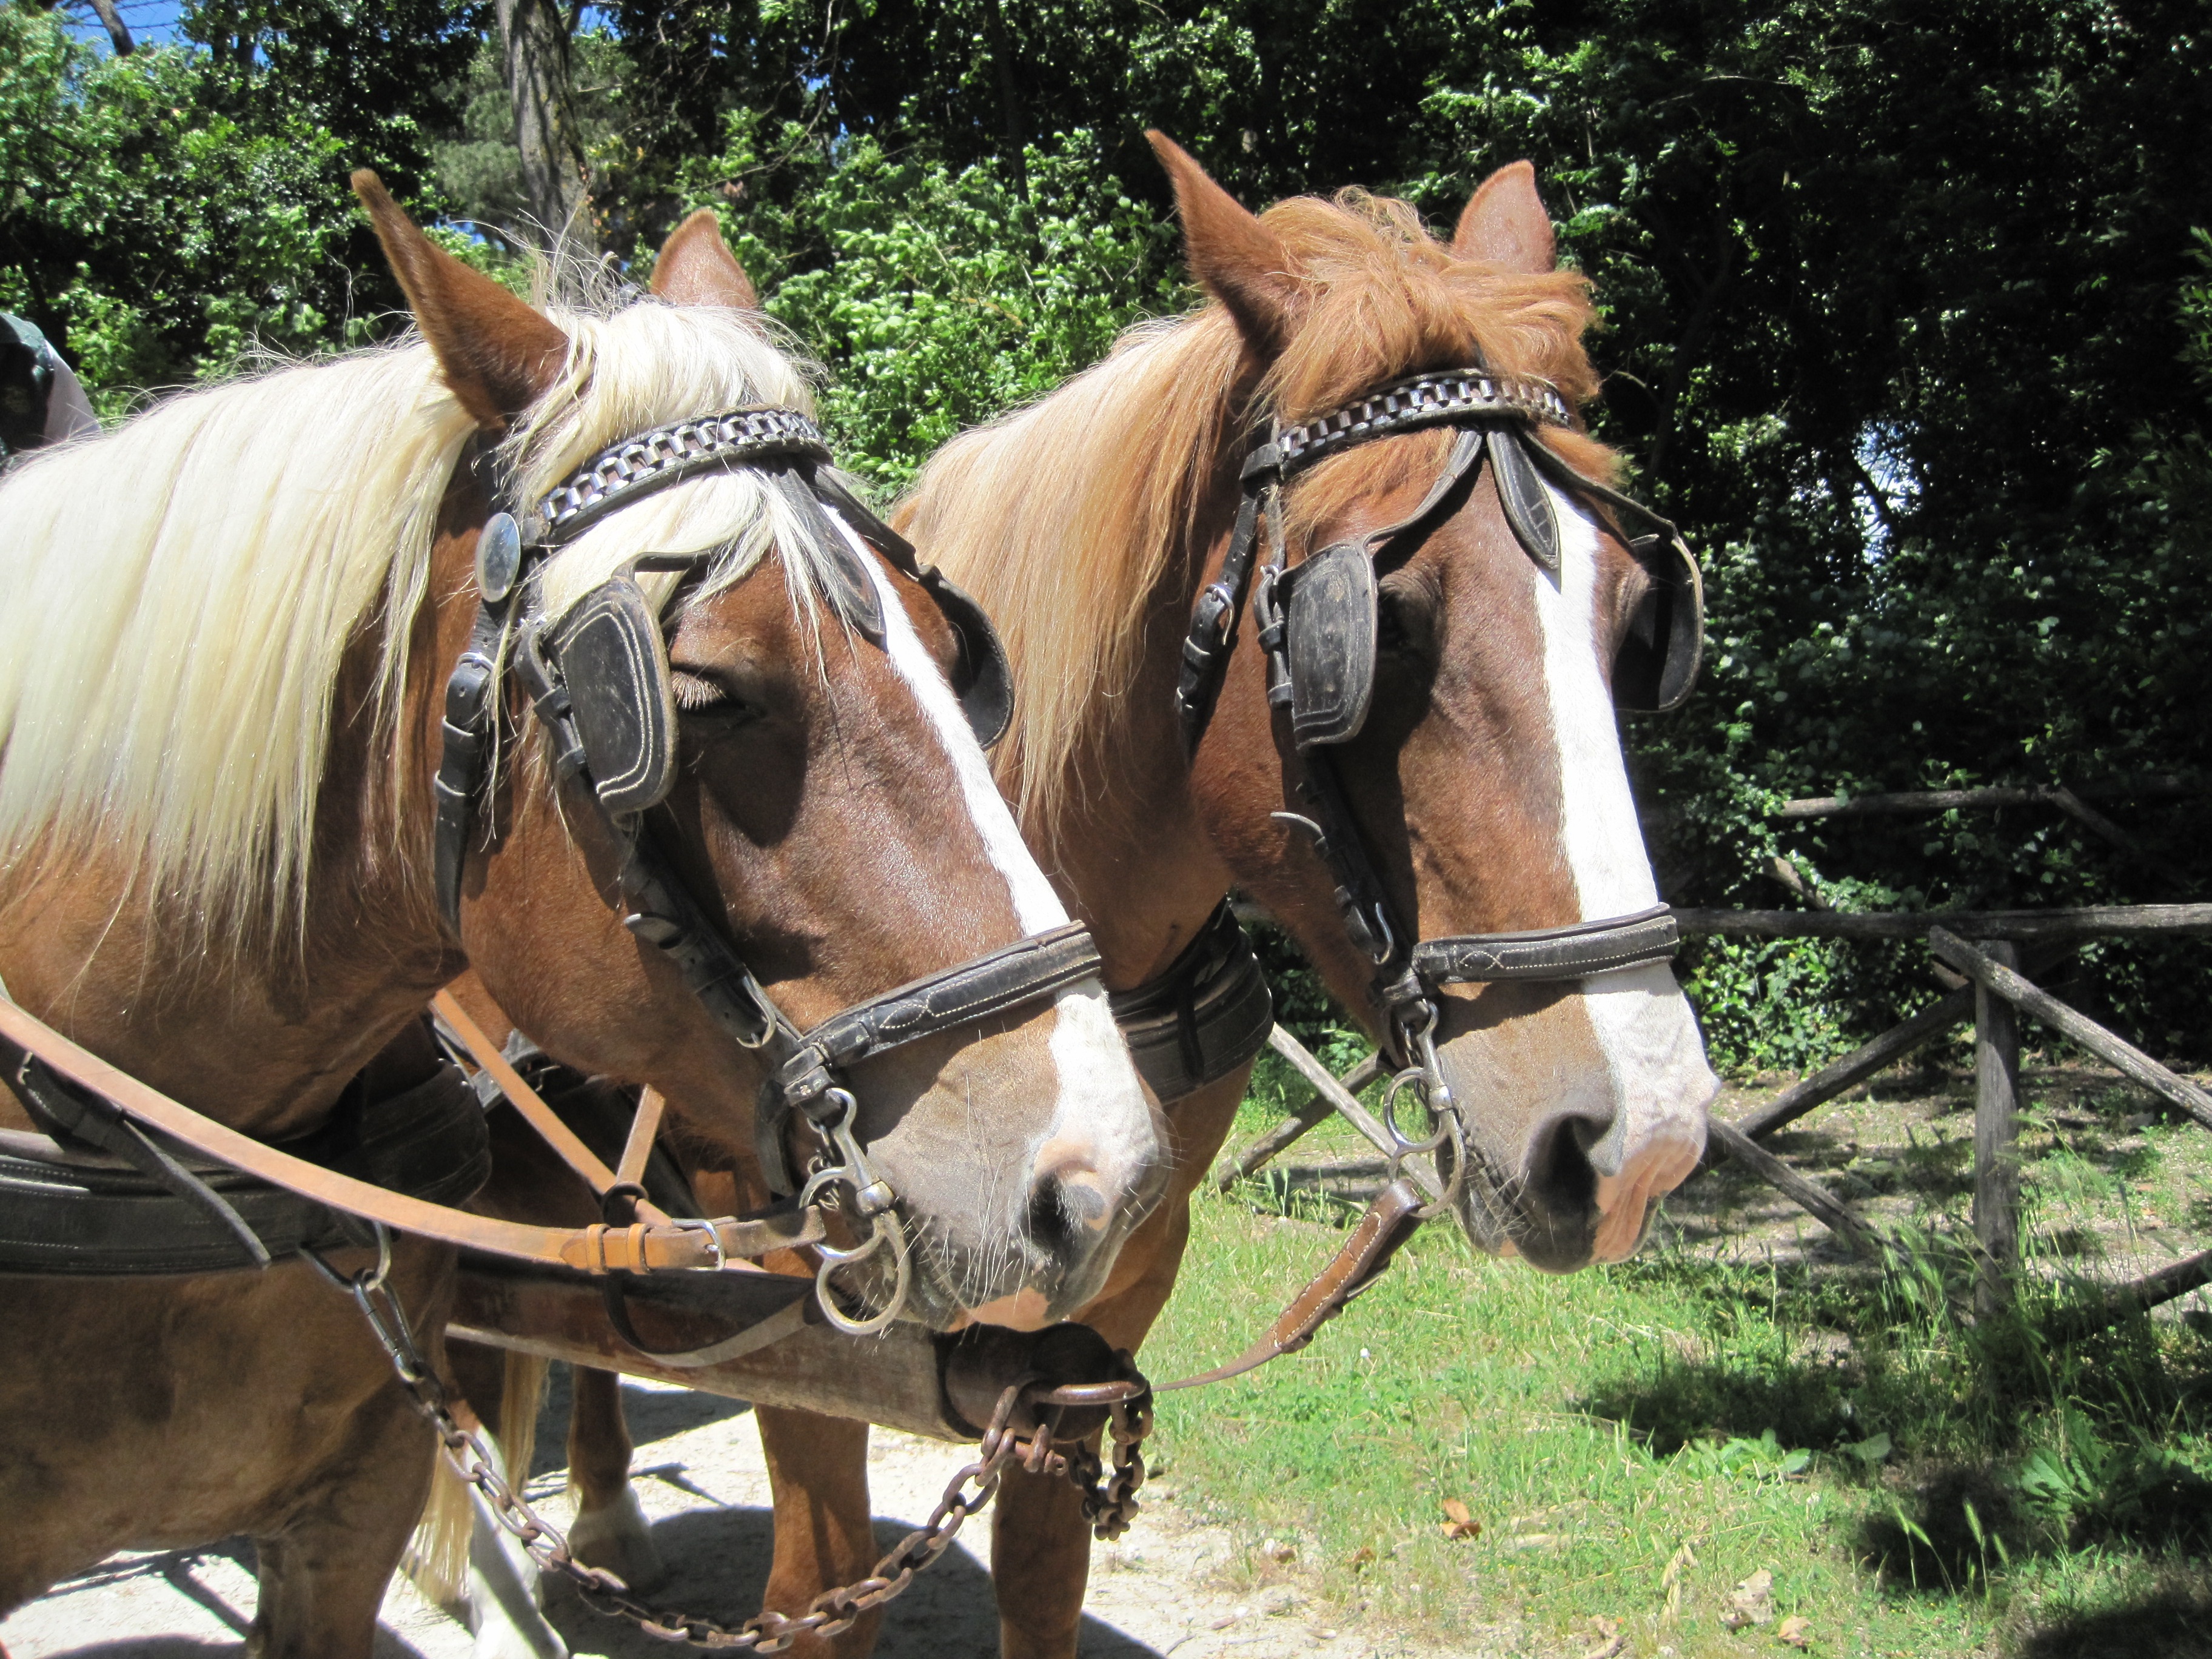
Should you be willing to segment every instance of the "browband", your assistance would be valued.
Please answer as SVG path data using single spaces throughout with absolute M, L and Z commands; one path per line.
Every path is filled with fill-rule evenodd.
M 612 509 L 699 473 L 785 457 L 826 465 L 833 457 L 819 429 L 805 416 L 788 409 L 760 405 L 653 428 L 604 450 L 578 468 L 546 495 L 538 507 L 539 543 L 550 547 L 571 538 Z
M 1255 460 L 1273 449 L 1272 465 L 1283 481 L 1341 450 L 1378 438 L 1429 426 L 1487 417 L 1514 418 L 1561 428 L 1571 427 L 1571 416 L 1561 394 L 1547 381 L 1531 376 L 1493 374 L 1476 368 L 1425 373 L 1395 383 L 1306 424 L 1281 430 L 1271 443 L 1255 453 Z

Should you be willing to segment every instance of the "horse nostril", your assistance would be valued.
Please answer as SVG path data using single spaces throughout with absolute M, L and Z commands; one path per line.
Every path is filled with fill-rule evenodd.
M 1108 1204 L 1093 1176 L 1086 1172 L 1040 1176 L 1032 1186 L 1028 1217 L 1030 1234 L 1037 1243 L 1054 1251 L 1079 1245 L 1102 1226 L 1107 1216 Z
M 1579 1117 L 1566 1117 L 1547 1127 L 1531 1146 L 1528 1164 L 1528 1194 L 1541 1212 L 1553 1217 L 1583 1215 L 1595 1200 L 1598 1178 L 1586 1149 L 1602 1136 L 1603 1128 Z

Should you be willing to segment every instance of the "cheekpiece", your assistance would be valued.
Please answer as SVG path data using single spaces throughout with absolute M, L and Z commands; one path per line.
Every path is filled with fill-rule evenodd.
M 544 498 L 538 507 L 538 541 L 553 546 L 573 538 L 608 511 L 685 477 L 781 458 L 826 465 L 832 455 L 818 428 L 805 416 L 787 408 L 754 407 L 674 423 L 641 434 L 603 451 L 573 472 Z
M 1494 374 L 1476 368 L 1420 374 L 1386 387 L 1312 422 L 1281 431 L 1273 441 L 1285 479 L 1342 449 L 1395 433 L 1474 418 L 1500 417 L 1562 428 L 1571 427 L 1573 419 L 1563 397 L 1552 384 L 1537 377 Z

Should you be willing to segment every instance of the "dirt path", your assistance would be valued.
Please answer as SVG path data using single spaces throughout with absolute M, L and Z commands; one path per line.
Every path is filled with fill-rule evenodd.
M 1118 1544 L 1096 1546 L 1081 1659 L 1206 1659 L 1310 1654 L 1343 1659 L 1382 1655 L 1446 1659 L 1445 1649 L 1406 1646 L 1375 1632 L 1339 1632 L 1315 1620 L 1287 1585 L 1243 1598 L 1212 1581 L 1232 1547 L 1226 1530 L 1201 1523 L 1177 1504 L 1172 1478 L 1147 1489 L 1145 1512 Z M 636 1443 L 637 1488 L 672 1577 L 659 1599 L 727 1619 L 757 1607 L 769 1552 L 769 1484 L 751 1414 L 740 1402 L 631 1381 L 625 1401 Z M 203 1659 L 238 1653 L 254 1603 L 251 1546 L 234 1540 L 202 1552 L 116 1558 L 0 1622 L 0 1643 L 13 1659 Z M 884 1659 L 987 1659 L 997 1651 L 996 1617 L 988 1577 L 988 1515 L 974 1521 L 948 1556 L 891 1607 L 878 1654 Z M 927 1516 L 961 1458 L 961 1449 L 878 1429 L 872 1453 L 872 1483 L 886 1546 Z M 398 1582 L 386 1601 L 377 1659 L 468 1659 L 470 1637 L 455 1620 Z M 571 1594 L 555 1589 L 550 1614 L 577 1656 L 663 1659 L 681 1650 L 590 1613 Z M 544 1449 L 527 1491 L 556 1518 L 568 1516 L 559 1454 L 566 1426 L 566 1378 L 557 1367 L 538 1443 Z

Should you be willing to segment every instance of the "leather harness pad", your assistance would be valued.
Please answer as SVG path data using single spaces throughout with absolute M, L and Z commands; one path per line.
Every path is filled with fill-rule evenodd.
M 193 1274 L 250 1267 L 238 1240 L 200 1208 L 112 1157 L 63 1150 L 44 1137 L 4 1131 L 0 1140 L 0 1272 L 64 1275 Z M 475 1194 L 490 1173 L 488 1137 L 482 1107 L 459 1068 L 448 1064 L 420 1085 L 338 1117 L 313 1135 L 280 1148 L 325 1167 L 434 1203 L 456 1205 Z M 320 1248 L 362 1242 L 337 1212 L 317 1202 L 188 1153 L 184 1161 L 258 1235 L 272 1256 L 283 1256 L 304 1245 Z
M 1378 593 L 1375 566 L 1364 543 L 1346 542 L 1329 548 L 1284 574 L 1277 585 L 1286 626 L 1285 643 L 1291 671 L 1292 731 L 1298 747 L 1344 743 L 1357 735 L 1364 725 L 1371 699 L 1376 671 Z
M 657 617 L 634 581 L 625 575 L 611 579 L 586 594 L 550 632 L 551 653 L 571 696 L 574 722 L 598 799 L 611 814 L 638 813 L 660 802 L 673 785 L 676 764 L 676 740 L 670 673 Z
M 1137 988 L 1109 994 L 1112 1013 L 1141 1077 L 1164 1107 L 1181 1099 L 1248 1064 L 1265 1046 L 1273 1023 L 1273 1003 L 1262 966 L 1226 900 L 1164 972 Z

